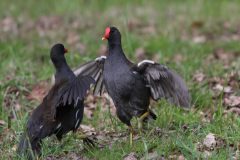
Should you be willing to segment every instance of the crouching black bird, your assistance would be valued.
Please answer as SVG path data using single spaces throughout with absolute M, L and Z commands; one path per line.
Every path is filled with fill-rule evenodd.
M 100 91 L 100 95 L 102 95 L 105 87 L 112 98 L 115 105 L 118 118 L 124 123 L 129 126 L 130 131 L 130 144 L 133 145 L 132 130 L 130 121 L 133 116 L 139 117 L 139 123 L 138 127 L 141 132 L 142 128 L 142 122 L 146 120 L 156 119 L 156 115 L 149 109 L 150 97 L 156 101 L 164 97 L 170 105 L 181 106 L 188 109 L 193 103 L 190 93 L 183 79 L 178 74 L 162 64 L 149 60 L 145 60 L 137 64 L 131 63 L 126 57 L 122 49 L 121 42 L 121 33 L 114 27 L 106 28 L 106 32 L 103 38 L 108 40 L 108 48 L 107 57 L 103 56 L 82 65 L 74 71 L 75 74 L 90 75 L 95 78 L 97 84 L 94 89 L 94 96 Z
M 27 123 L 27 126 L 25 134 L 23 134 L 21 140 L 19 144 L 17 153 L 21 156 L 28 156 L 29 159 L 34 159 L 34 157 L 41 152 L 41 147 L 42 139 L 53 134 L 55 134 L 58 140 L 61 141 L 63 135 L 64 135 L 71 131 L 75 134 L 83 118 L 84 108 L 84 98 L 86 95 L 88 90 L 90 90 L 90 85 L 95 84 L 95 80 L 90 76 L 86 75 L 76 77 L 75 75 L 69 67 L 64 56 L 68 51 L 62 44 L 57 44 L 52 47 L 50 55 L 52 61 L 54 65 L 56 70 L 55 79 L 55 84 L 44 98 L 43 101 L 33 112 Z M 85 138 L 86 136 L 80 134 L 79 138 Z M 86 141 L 90 141 L 88 138 Z

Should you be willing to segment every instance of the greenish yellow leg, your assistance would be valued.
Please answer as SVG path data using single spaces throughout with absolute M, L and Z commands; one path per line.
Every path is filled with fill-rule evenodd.
M 140 134 L 142 134 L 143 124 L 143 120 L 148 116 L 150 112 L 149 108 L 147 109 L 148 111 L 141 116 L 138 120 L 138 127 Z
M 133 130 L 132 126 L 128 126 L 130 131 L 130 146 L 133 146 Z
M 84 134 L 80 135 L 79 135 L 76 137 L 82 139 L 88 137 Z
M 94 143 L 98 144 L 102 146 L 104 146 L 104 145 L 90 138 L 85 134 L 79 135 L 76 136 L 76 131 L 73 132 L 75 140 L 76 138 L 80 139 L 84 139 L 82 140 L 87 143 L 88 146 L 92 146 L 91 145 L 95 147 L 95 144 Z

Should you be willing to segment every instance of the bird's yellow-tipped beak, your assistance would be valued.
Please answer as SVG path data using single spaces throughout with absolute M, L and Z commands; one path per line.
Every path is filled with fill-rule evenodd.
M 102 40 L 103 40 L 107 39 L 103 37 Z

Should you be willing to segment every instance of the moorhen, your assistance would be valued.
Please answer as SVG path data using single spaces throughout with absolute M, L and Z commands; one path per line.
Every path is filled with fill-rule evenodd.
M 150 60 L 144 60 L 137 64 L 131 63 L 126 57 L 122 49 L 121 40 L 121 35 L 117 28 L 111 27 L 106 29 L 105 34 L 102 40 L 107 39 L 108 41 L 108 49 L 107 56 L 102 56 L 86 63 L 78 67 L 74 72 L 75 74 L 88 75 L 92 76 L 97 81 L 94 90 L 94 95 L 98 94 L 99 91 L 102 96 L 105 87 L 112 98 L 116 108 L 116 113 L 119 119 L 124 123 L 129 126 L 130 132 L 130 144 L 133 145 L 132 128 L 130 121 L 133 116 L 139 117 L 138 127 L 141 133 L 142 129 L 142 122 L 147 120 L 156 119 L 156 115 L 149 109 L 150 97 L 156 101 L 164 97 L 170 105 L 181 106 L 188 109 L 193 103 L 189 90 L 181 76 L 166 66 Z
M 43 101 L 33 112 L 27 123 L 27 127 L 25 133 L 23 134 L 19 144 L 17 153 L 21 156 L 28 156 L 29 159 L 32 159 L 41 152 L 41 147 L 42 139 L 53 134 L 55 134 L 58 140 L 61 141 L 63 135 L 64 135 L 71 131 L 75 134 L 83 118 L 84 110 L 84 98 L 90 89 L 90 85 L 96 83 L 94 79 L 90 76 L 86 75 L 82 76 L 80 74 L 77 78 L 69 67 L 64 56 L 68 51 L 62 44 L 57 44 L 52 47 L 50 55 L 52 61 L 54 65 L 56 70 L 55 79 L 55 83 L 48 93 L 44 98 Z M 86 138 L 85 141 L 93 143 L 84 135 L 79 135 L 78 138 Z

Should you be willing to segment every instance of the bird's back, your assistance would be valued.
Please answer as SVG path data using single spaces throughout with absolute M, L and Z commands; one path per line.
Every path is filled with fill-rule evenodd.
M 105 85 L 117 108 L 118 107 L 122 107 L 127 113 L 131 113 L 135 114 L 132 116 L 137 116 L 141 114 L 144 109 L 145 111 L 147 107 L 148 109 L 149 103 L 149 99 L 150 95 L 149 88 L 148 89 L 143 78 L 140 74 L 132 70 L 127 62 L 123 59 L 118 59 L 112 60 L 107 58 L 104 67 L 104 79 Z

